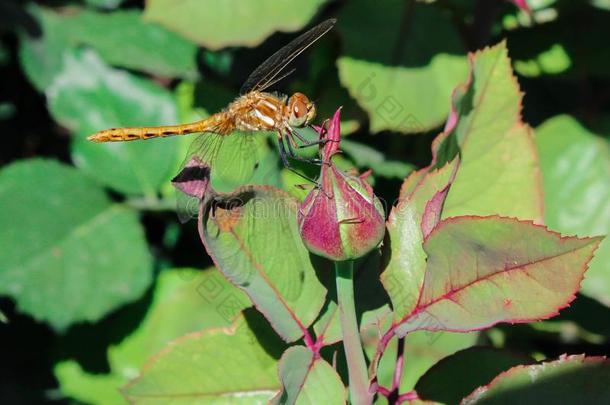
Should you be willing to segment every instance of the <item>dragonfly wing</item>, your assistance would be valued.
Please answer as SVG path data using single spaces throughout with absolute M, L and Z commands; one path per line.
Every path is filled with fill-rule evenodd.
M 194 158 L 198 159 L 197 163 L 211 168 L 216 160 L 216 157 L 223 141 L 223 136 L 213 133 L 202 133 L 197 135 L 190 145 L 188 151 L 180 169 L 181 175 Z M 180 222 L 184 223 L 197 216 L 198 214 L 200 198 L 178 190 L 177 195 L 177 212 Z
M 181 170 L 185 168 L 193 158 L 197 158 L 199 163 L 210 167 L 210 181 L 213 188 L 219 192 L 229 192 L 240 186 L 247 184 L 255 176 L 261 158 L 260 140 L 255 139 L 256 135 L 252 133 L 235 132 L 230 135 L 223 135 L 208 132 L 197 135 L 190 146 L 182 166 Z M 179 191 L 177 199 L 179 218 L 183 223 L 198 215 L 199 199 Z
M 271 85 L 276 83 L 279 80 L 274 80 L 278 74 L 300 54 L 330 30 L 336 24 L 336 19 L 328 19 L 304 33 L 279 50 L 253 71 L 244 84 L 241 89 L 241 95 L 253 91 L 263 91 Z

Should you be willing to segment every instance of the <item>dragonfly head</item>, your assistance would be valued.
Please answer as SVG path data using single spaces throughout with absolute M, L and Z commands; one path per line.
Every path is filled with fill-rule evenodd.
M 290 97 L 287 104 L 289 116 L 288 119 L 289 125 L 293 127 L 303 127 L 310 124 L 313 120 L 315 118 L 316 112 L 315 104 L 309 100 L 307 96 L 302 93 L 297 92 Z

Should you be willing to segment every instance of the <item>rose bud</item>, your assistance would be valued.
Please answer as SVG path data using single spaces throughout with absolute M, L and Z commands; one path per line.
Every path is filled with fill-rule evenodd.
M 339 170 L 332 161 L 332 157 L 339 152 L 340 136 L 340 108 L 334 115 L 327 129 L 319 128 L 320 135 L 326 138 L 322 151 L 323 162 L 318 186 L 309 193 L 299 208 L 298 217 L 299 230 L 304 244 L 311 252 L 335 261 L 352 260 L 365 255 L 380 244 L 385 232 L 385 214 L 381 202 L 374 194 L 372 187 L 365 181 L 370 171 L 358 177 Z

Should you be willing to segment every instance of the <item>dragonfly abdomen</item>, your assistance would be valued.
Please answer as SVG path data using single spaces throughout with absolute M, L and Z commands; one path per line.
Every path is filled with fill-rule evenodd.
M 222 135 L 227 134 L 234 129 L 233 120 L 228 120 L 225 112 L 220 112 L 209 117 L 209 118 L 192 123 L 170 126 L 140 127 L 113 128 L 97 132 L 97 133 L 88 137 L 88 140 L 96 142 L 119 142 L 130 141 L 191 134 L 193 133 L 210 132 L 217 133 Z

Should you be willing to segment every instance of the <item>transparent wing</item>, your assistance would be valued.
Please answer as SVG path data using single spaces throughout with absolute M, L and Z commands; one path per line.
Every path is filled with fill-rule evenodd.
M 240 186 L 247 184 L 255 177 L 261 158 L 261 150 L 256 139 L 256 135 L 251 133 L 234 132 L 230 135 L 221 135 L 207 132 L 198 135 L 191 144 L 181 168 L 181 171 L 193 157 L 197 157 L 201 162 L 210 166 L 210 175 L 212 187 L 219 192 L 229 192 Z M 185 222 L 197 216 L 199 204 L 199 199 L 183 193 L 179 191 L 177 198 L 177 210 L 180 221 Z
M 328 19 L 304 33 L 276 52 L 252 72 L 242 87 L 240 92 L 243 94 L 253 91 L 263 91 L 271 85 L 277 82 L 276 76 L 300 54 L 309 47 L 332 28 L 336 24 L 336 19 Z M 281 77 L 282 78 L 293 72 L 292 71 Z

